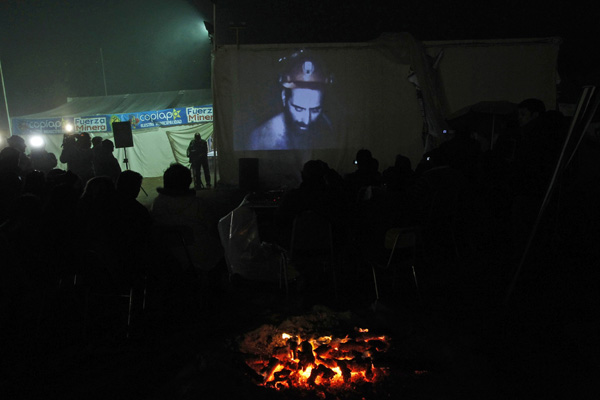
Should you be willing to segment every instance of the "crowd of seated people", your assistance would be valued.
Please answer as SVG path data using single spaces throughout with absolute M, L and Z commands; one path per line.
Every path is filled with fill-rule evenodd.
M 112 176 L 96 174 L 84 182 L 73 170 L 53 168 L 46 172 L 31 168 L 20 139 L 11 139 L 18 147 L 10 146 L 0 150 L 0 247 L 2 251 L 0 289 L 0 318 L 2 326 L 1 339 L 11 342 L 26 333 L 31 339 L 42 332 L 35 332 L 43 326 L 44 335 L 52 335 L 62 330 L 61 320 L 45 314 L 49 308 L 56 307 L 55 299 L 49 297 L 69 287 L 81 286 L 80 296 L 91 293 L 127 293 L 132 287 L 139 291 L 134 296 L 148 295 L 148 304 L 155 306 L 146 310 L 152 319 L 168 315 L 167 310 L 184 301 L 199 278 L 195 271 L 186 272 L 178 260 L 170 254 L 170 250 L 156 240 L 155 230 L 157 226 L 179 216 L 182 223 L 189 222 L 198 215 L 180 214 L 184 207 L 181 202 L 189 199 L 166 177 L 164 191 L 153 207 L 153 213 L 136 200 L 142 184 L 142 175 L 134 171 L 126 170 Z M 211 262 L 213 267 L 222 254 L 219 243 L 205 235 L 197 239 L 203 247 L 210 246 L 217 250 Z M 171 166 L 168 171 L 183 169 L 189 176 L 189 170 L 181 165 Z M 90 304 L 84 297 L 72 308 Z M 201 210 L 202 204 L 194 203 L 190 209 Z M 196 229 L 203 229 L 199 223 Z
M 496 146 L 483 152 L 474 132 L 464 129 L 453 130 L 450 138 L 424 156 L 413 171 L 409 159 L 401 154 L 397 155 L 393 166 L 380 173 L 378 161 L 367 148 L 359 150 L 355 157 L 356 170 L 330 185 L 325 176 L 340 176 L 320 160 L 311 160 L 304 165 L 301 185 L 284 195 L 277 213 L 277 223 L 283 247 L 288 244 L 293 218 L 303 211 L 309 209 L 330 220 L 339 240 L 351 243 L 350 250 L 363 249 L 362 253 L 367 254 L 375 247 L 383 246 L 385 233 L 389 228 L 420 226 L 428 236 L 424 239 L 434 243 L 452 242 L 454 254 L 458 255 L 458 247 L 463 246 L 462 250 L 486 252 L 491 242 L 497 241 L 496 246 L 510 246 L 503 252 L 512 256 L 511 260 L 519 256 L 539 208 L 566 133 L 564 118 L 557 112 L 546 112 L 542 102 L 535 99 L 528 99 L 518 105 L 520 118 L 515 118 L 515 124 L 499 138 Z
M 34 292 L 41 286 L 55 284 L 63 274 L 77 272 L 81 264 L 104 264 L 110 280 L 127 282 L 137 275 L 150 273 L 162 278 L 176 275 L 186 268 L 196 271 L 212 271 L 224 256 L 217 229 L 218 217 L 190 187 L 192 180 L 190 169 L 178 164 L 171 165 L 165 172 L 159 194 L 149 210 L 136 201 L 142 182 L 141 174 L 131 171 L 116 172 L 117 168 L 106 167 L 108 172 L 95 177 L 94 168 L 101 165 L 103 156 L 111 164 L 113 144 L 97 143 L 97 154 L 90 149 L 89 136 L 83 135 L 73 142 L 65 143 L 60 160 L 68 163 L 67 171 L 48 167 L 54 161 L 48 156 L 43 164 L 26 156 L 24 144 L 16 137 L 0 153 L 0 238 L 4 250 L 2 268 L 3 280 L 0 289 L 3 319 L 21 295 Z M 380 173 L 378 161 L 368 149 L 361 149 L 356 156 L 356 171 L 343 177 L 321 160 L 309 160 L 302 169 L 302 184 L 284 195 L 275 216 L 280 246 L 288 248 L 294 218 L 305 210 L 313 211 L 331 221 L 336 248 L 366 254 L 374 246 L 382 246 L 386 229 L 399 226 L 429 225 L 435 227 L 434 205 L 443 204 L 465 222 L 466 229 L 476 230 L 484 212 L 501 221 L 529 221 L 523 215 L 531 216 L 542 197 L 559 150 L 559 142 L 564 136 L 564 124 L 556 115 L 546 113 L 535 100 L 520 104 L 523 115 L 521 125 L 512 133 L 499 138 L 497 148 L 483 154 L 468 132 L 458 130 L 451 139 L 425 155 L 414 170 L 406 156 L 398 154 L 392 167 Z M 153 227 L 186 227 L 194 235 L 185 252 L 172 258 L 155 254 L 159 247 L 154 241 Z M 30 251 L 33 243 L 40 251 Z

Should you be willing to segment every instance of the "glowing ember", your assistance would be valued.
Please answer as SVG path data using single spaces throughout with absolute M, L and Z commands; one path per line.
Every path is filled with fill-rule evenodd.
M 303 338 L 299 335 L 287 333 L 281 334 L 281 338 L 268 357 L 259 357 L 247 361 L 248 365 L 262 377 L 262 385 L 280 390 L 291 388 L 313 389 L 317 388 L 326 389 L 350 389 L 358 383 L 375 382 L 387 374 L 387 369 L 375 366 L 373 361 L 377 355 L 387 351 L 389 347 L 389 339 L 385 336 L 377 336 L 368 334 L 368 329 L 357 329 L 356 337 L 351 338 L 347 336 L 341 339 L 328 336 Z

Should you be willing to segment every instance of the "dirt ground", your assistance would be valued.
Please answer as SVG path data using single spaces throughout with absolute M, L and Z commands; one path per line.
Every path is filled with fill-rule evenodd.
M 204 198 L 216 211 L 225 215 L 239 204 L 246 193 L 235 187 L 227 187 L 223 185 L 218 185 L 210 189 L 203 189 L 196 191 L 197 196 Z M 142 190 L 136 199 L 149 209 L 152 203 L 158 194 L 157 189 L 163 186 L 163 177 L 151 177 L 143 179 L 142 186 Z

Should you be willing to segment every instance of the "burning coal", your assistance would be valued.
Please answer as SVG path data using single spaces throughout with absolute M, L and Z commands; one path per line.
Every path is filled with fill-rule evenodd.
M 377 356 L 387 351 L 390 346 L 390 341 L 389 337 L 370 334 L 367 329 L 357 329 L 352 335 L 341 338 L 336 338 L 332 336 L 305 337 L 298 334 L 286 333 L 279 333 L 273 339 L 273 344 L 270 348 L 270 354 L 254 355 L 247 356 L 246 364 L 254 370 L 259 378 L 259 384 L 280 390 L 293 388 L 322 391 L 341 390 L 350 389 L 358 385 L 366 383 L 374 383 L 386 376 L 387 368 L 376 366 Z

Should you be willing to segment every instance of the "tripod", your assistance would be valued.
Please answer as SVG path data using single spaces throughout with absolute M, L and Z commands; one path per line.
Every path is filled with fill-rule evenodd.
M 123 162 L 125 163 L 126 169 L 127 170 L 129 170 L 128 158 L 127 157 L 126 147 L 123 147 L 124 153 L 124 157 Z M 148 197 L 148 193 L 145 190 L 141 184 L 140 187 L 140 188 L 144 194 Z

